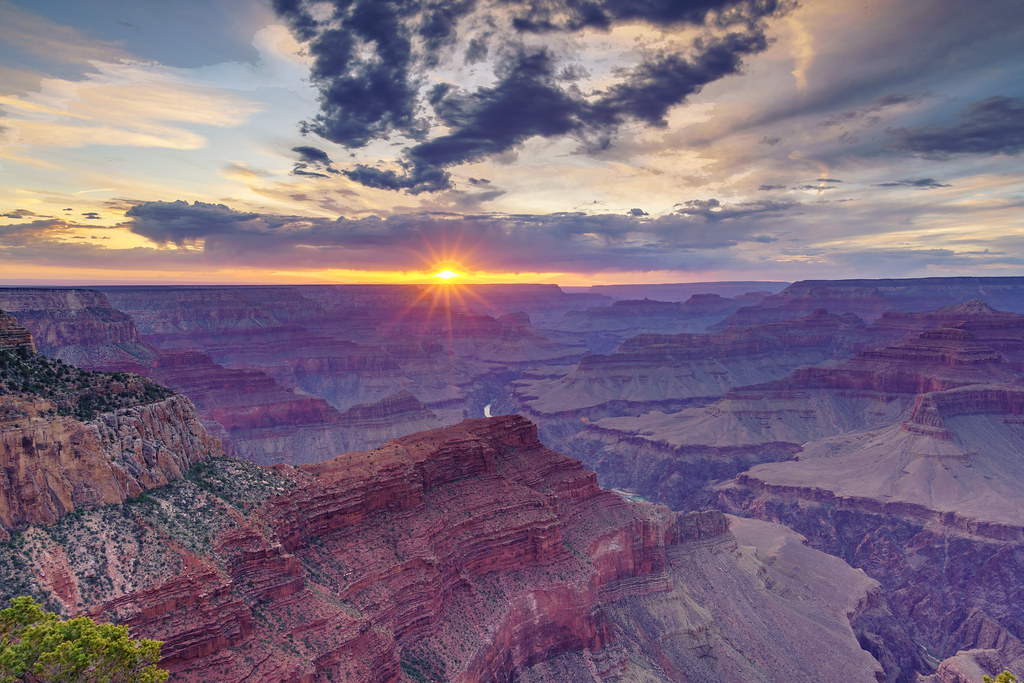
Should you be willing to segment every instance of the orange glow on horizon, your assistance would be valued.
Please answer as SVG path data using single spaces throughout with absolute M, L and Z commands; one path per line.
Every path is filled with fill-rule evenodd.
M 157 266 L 147 269 L 129 266 L 121 269 L 91 267 L 57 266 L 41 267 L 36 264 L 6 262 L 0 273 L 0 285 L 66 286 L 113 285 L 282 285 L 317 284 L 394 284 L 425 285 L 447 289 L 468 285 L 491 284 L 555 284 L 563 286 L 587 286 L 607 284 L 644 284 L 738 279 L 743 275 L 729 272 L 704 274 L 700 277 L 680 271 L 577 273 L 553 272 L 496 272 L 467 270 L 453 264 L 443 269 L 456 273 L 457 277 L 447 279 L 438 277 L 439 270 L 403 271 L 332 269 L 283 270 L 254 268 L 210 268 L 182 269 L 170 264 L 164 270 Z

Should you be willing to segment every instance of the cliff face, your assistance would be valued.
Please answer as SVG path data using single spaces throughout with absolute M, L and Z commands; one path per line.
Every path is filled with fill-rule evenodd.
M 880 581 L 898 620 L 914 645 L 891 652 L 905 678 L 911 669 L 929 673 L 936 663 L 913 661 L 912 652 L 922 646 L 947 660 L 928 681 L 958 681 L 979 672 L 993 674 L 1021 660 L 1021 623 L 1015 616 L 1024 605 L 1024 597 L 1009 577 L 1020 571 L 1024 548 L 1024 507 L 1018 494 L 1024 484 L 1020 455 L 1024 450 L 1024 404 L 1019 365 L 1022 317 L 969 306 L 943 312 L 967 316 L 887 349 L 863 354 L 836 368 L 800 371 L 786 379 L 790 394 L 805 386 L 807 396 L 826 395 L 837 410 L 862 397 L 888 398 L 902 409 L 866 425 L 834 430 L 804 444 L 794 461 L 756 465 L 719 491 L 719 503 L 746 514 L 782 522 L 807 535 L 817 547 L 842 557 Z M 779 390 L 778 384 L 761 387 L 761 391 Z M 880 642 L 874 651 L 881 657 L 885 647 Z
M 299 288 L 109 288 L 116 303 L 130 310 L 136 321 L 111 306 L 105 293 L 92 290 L 0 289 L 0 301 L 25 315 L 33 331 L 47 341 L 40 348 L 51 357 L 64 359 L 92 370 L 114 369 L 140 372 L 192 398 L 206 427 L 225 443 L 228 451 L 261 463 L 310 461 L 323 455 L 382 443 L 388 439 L 462 418 L 467 370 L 437 343 L 404 338 L 392 339 L 382 348 L 331 337 L 377 333 L 384 322 L 374 305 L 382 300 L 397 311 L 415 303 L 415 288 L 346 288 L 344 297 L 331 288 L 316 291 Z M 436 407 L 407 413 L 387 397 L 414 387 Z M 351 424 L 339 411 L 362 402 L 377 405 L 378 419 L 373 423 L 361 419 Z M 221 362 L 195 349 L 210 350 Z M 522 320 L 505 327 L 522 329 Z
M 784 377 L 768 382 L 733 388 L 716 401 L 674 412 L 661 407 L 638 415 L 602 418 L 576 427 L 577 435 L 558 444 L 567 452 L 583 459 L 609 484 L 639 491 L 676 507 L 708 481 L 734 475 L 759 462 L 789 460 L 813 442 L 862 429 L 878 429 L 896 425 L 934 436 L 949 435 L 937 413 L 940 404 L 953 411 L 956 401 L 980 408 L 986 400 L 994 411 L 1014 410 L 1013 389 L 993 389 L 992 383 L 1014 383 L 1020 375 L 1019 359 L 1024 336 L 1024 316 L 997 312 L 978 302 L 922 314 L 891 316 L 879 332 L 872 325 L 863 336 L 881 339 L 912 330 L 910 337 L 890 346 L 864 350 L 844 361 L 797 369 Z M 643 459 L 632 455 L 638 448 L 647 454 Z M 937 326 L 924 331 L 912 331 L 928 325 Z
M 845 586 L 840 593 L 807 584 L 799 597 L 777 584 L 799 561 L 778 554 L 779 543 L 762 537 L 786 532 L 770 525 L 738 542 L 721 513 L 675 514 L 664 508 L 630 502 L 597 486 L 593 473 L 540 445 L 533 424 L 515 416 L 474 421 L 398 439 L 372 451 L 351 453 L 313 465 L 267 469 L 223 457 L 193 468 L 186 477 L 137 501 L 63 520 L 52 532 L 32 526 L 12 543 L 37 592 L 67 607 L 131 625 L 134 634 L 164 639 L 164 663 L 179 680 L 510 680 L 564 680 L 560 672 L 585 669 L 593 680 L 675 680 L 691 669 L 711 676 L 755 680 L 804 677 L 820 666 L 819 656 L 803 645 L 813 631 L 852 680 L 877 680 L 878 665 L 857 644 L 849 619 L 875 588 L 849 567 L 818 565 L 812 574 Z M 727 582 L 737 598 L 712 597 L 720 582 Z M 0 547 L 0 570 L 10 565 L 11 546 Z M 789 615 L 777 622 L 759 617 L 773 611 Z M 698 574 L 705 583 L 696 597 L 692 587 Z M 766 651 L 789 652 L 787 657 L 762 656 Z
M 0 312 L 0 540 L 9 540 L 12 532 L 33 524 L 52 525 L 67 513 L 120 502 L 178 478 L 192 465 L 223 453 L 220 444 L 207 434 L 189 401 L 141 377 L 124 373 L 87 372 L 35 353 L 31 334 Z
M 409 392 L 403 391 L 374 402 L 354 406 L 343 413 L 320 397 L 288 390 L 264 373 L 254 369 L 231 369 L 214 362 L 206 355 L 193 352 L 164 352 L 150 374 L 159 381 L 189 396 L 194 396 L 200 413 L 211 432 L 223 439 L 232 454 L 263 464 L 310 462 L 322 458 L 324 453 L 338 453 L 368 444 L 380 444 L 392 438 L 441 424 L 443 420 L 424 406 Z
M 72 418 L 53 416 L 53 404 L 43 400 L 28 401 L 11 397 L 0 397 L 0 413 L 9 416 L 0 425 L 0 537 L 7 540 L 11 531 L 29 524 L 53 524 L 63 515 L 83 508 L 122 502 L 146 490 L 161 486 L 178 477 L 193 464 L 221 454 L 220 446 L 203 429 L 190 402 L 180 395 L 159 401 L 103 414 L 85 424 Z

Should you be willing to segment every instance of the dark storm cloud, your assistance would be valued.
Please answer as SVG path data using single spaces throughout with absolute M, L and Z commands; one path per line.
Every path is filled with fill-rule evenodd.
M 203 253 L 213 260 L 237 265 L 311 267 L 404 270 L 423 268 L 425 255 L 445 244 L 459 244 L 472 266 L 494 271 L 553 271 L 592 272 L 609 268 L 651 270 L 677 267 L 697 253 L 731 248 L 743 242 L 774 242 L 772 218 L 798 205 L 772 202 L 730 205 L 711 200 L 684 202 L 678 212 L 656 218 L 634 215 L 568 213 L 503 215 L 414 214 L 334 220 L 236 212 L 223 205 L 153 202 L 137 205 L 127 212 L 129 229 L 160 244 L 203 245 Z
M 724 25 L 736 19 L 728 14 L 736 10 L 746 17 L 764 16 L 777 10 L 780 3 L 769 0 L 755 0 L 747 2 L 735 2 L 731 0 L 605 0 L 569 0 L 565 3 L 554 0 L 536 0 L 526 3 L 509 3 L 513 8 L 513 23 L 519 30 L 532 32 L 575 31 L 585 28 L 607 29 L 619 22 L 643 22 L 661 26 L 673 26 L 704 23 L 710 14 L 715 13 L 713 20 Z
M 631 208 L 627 213 L 627 215 L 638 217 L 650 215 L 647 212 L 639 208 Z
M 295 164 L 291 173 L 295 175 L 319 177 L 329 177 L 328 174 L 336 174 L 341 173 L 332 166 L 332 162 L 327 153 L 318 148 L 310 146 L 299 146 L 291 149 L 299 155 L 299 159 Z
M 767 48 L 768 40 L 761 29 L 753 29 L 743 33 L 731 33 L 721 38 L 708 41 L 698 40 L 695 45 L 698 50 L 696 56 L 688 57 L 677 54 L 662 55 L 644 62 L 628 73 L 622 81 L 611 86 L 593 108 L 592 123 L 616 125 L 628 120 L 636 120 L 655 125 L 664 125 L 664 118 L 669 109 L 699 91 L 707 84 L 739 71 L 743 57 L 760 52 Z
M 954 154 L 997 154 L 1016 155 L 1024 151 L 1024 100 L 1005 96 L 994 96 L 973 103 L 959 114 L 960 120 L 952 124 L 914 128 L 902 128 L 889 131 L 894 139 L 895 148 L 933 158 L 944 158 Z
M 274 6 L 312 56 L 311 80 L 320 91 L 320 110 L 314 118 L 302 124 L 302 130 L 353 149 L 400 134 L 413 142 L 395 169 L 361 165 L 342 171 L 349 179 L 371 187 L 417 193 L 451 188 L 448 167 L 497 155 L 535 137 L 577 136 L 593 149 L 607 147 L 617 126 L 632 120 L 662 126 L 668 111 L 708 84 L 740 70 L 743 58 L 767 49 L 764 20 L 790 7 L 774 0 L 636 0 L 628 1 L 465 0 L 459 2 L 352 0 L 275 0 Z M 528 47 L 521 41 L 527 33 L 570 33 L 586 28 L 606 29 L 620 22 L 641 22 L 656 26 L 704 25 L 716 31 L 696 39 L 686 55 L 668 52 L 650 53 L 636 66 L 618 74 L 618 80 L 602 91 L 585 93 L 575 83 L 586 71 L 545 48 Z M 484 33 L 470 36 L 465 58 L 472 63 L 490 54 L 499 55 L 492 86 L 467 89 L 443 82 L 425 91 L 426 71 L 438 65 L 442 54 L 457 43 L 460 22 L 471 14 L 483 17 Z M 510 12 L 513 29 L 508 36 L 495 30 L 492 12 Z M 448 131 L 432 138 L 427 133 L 433 123 L 442 123 Z M 308 175 L 324 169 L 297 168 Z
M 88 219 L 97 220 L 101 218 L 100 214 L 96 212 L 86 212 L 81 214 L 83 216 Z
M 921 178 L 917 179 L 906 179 L 895 181 L 877 184 L 878 187 L 909 187 L 921 189 L 929 189 L 949 187 L 952 185 L 940 183 L 931 178 Z
M 329 165 L 332 163 L 326 152 L 318 148 L 310 146 L 299 146 L 291 149 L 299 155 L 301 163 Z

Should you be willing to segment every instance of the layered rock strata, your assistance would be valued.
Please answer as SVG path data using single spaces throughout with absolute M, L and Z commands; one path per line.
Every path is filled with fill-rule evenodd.
M 624 342 L 612 355 L 586 355 L 571 372 L 558 379 L 521 380 L 512 384 L 512 405 L 533 415 L 546 416 L 573 414 L 591 417 L 613 414 L 616 406 L 626 414 L 681 406 L 715 399 L 734 387 L 779 378 L 797 367 L 853 353 L 863 333 L 864 323 L 853 316 L 836 316 L 820 311 L 799 321 L 748 328 L 736 328 L 713 334 L 639 335 Z
M 15 317 L 0 310 L 0 351 L 16 351 L 22 349 L 26 349 L 34 353 L 36 350 L 31 334 L 27 329 L 20 325 Z

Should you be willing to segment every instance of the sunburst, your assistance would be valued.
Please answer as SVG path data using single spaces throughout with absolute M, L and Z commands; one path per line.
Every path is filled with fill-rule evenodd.
M 457 272 L 450 269 L 445 269 L 438 272 L 434 273 L 433 277 L 437 278 L 445 282 L 451 282 L 461 276 L 461 274 Z

